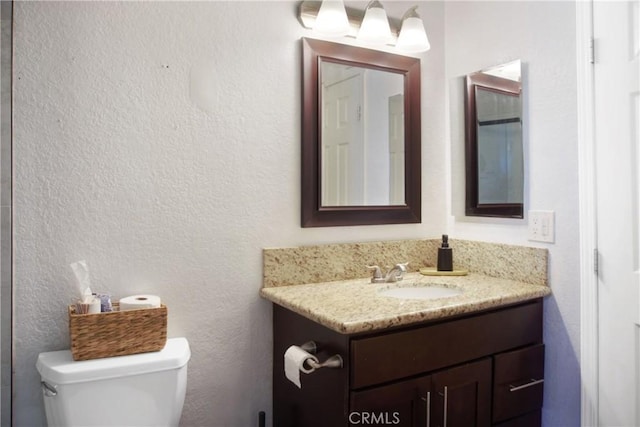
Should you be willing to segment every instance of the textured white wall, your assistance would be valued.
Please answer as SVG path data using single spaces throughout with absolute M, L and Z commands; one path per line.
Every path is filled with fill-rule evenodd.
M 571 2 L 514 2 L 447 2 L 445 8 L 446 67 L 447 85 L 449 89 L 452 154 L 452 215 L 449 227 L 452 235 L 457 238 L 548 247 L 550 254 L 549 279 L 554 294 L 545 301 L 545 397 L 542 424 L 550 426 L 577 426 L 580 422 L 579 331 L 580 310 L 578 216 L 578 188 L 577 153 L 575 4 Z M 556 240 L 554 244 L 538 244 L 527 240 L 527 220 L 507 220 L 464 218 L 464 144 L 461 76 L 491 66 L 499 64 L 520 58 L 523 62 L 525 160 L 527 180 L 525 187 L 525 209 L 555 210 Z
M 555 295 L 546 302 L 547 381 L 544 417 L 546 425 L 577 425 L 579 421 L 578 331 L 577 176 L 575 98 L 574 5 L 566 2 L 420 3 L 433 49 L 423 56 L 423 224 L 302 230 L 299 226 L 300 88 L 300 37 L 310 35 L 296 20 L 297 2 L 177 3 L 18 3 L 15 9 L 15 264 L 16 426 L 35 426 L 43 424 L 42 400 L 34 365 L 38 353 L 69 346 L 64 308 L 74 295 L 69 263 L 84 258 L 90 263 L 96 288 L 110 291 L 116 296 L 146 291 L 162 295 L 170 309 L 169 336 L 188 336 L 193 350 L 183 424 L 187 426 L 252 426 L 258 410 L 270 410 L 271 308 L 257 294 L 261 281 L 261 251 L 262 247 L 435 236 L 446 227 L 448 199 L 445 91 L 454 77 L 511 59 L 524 60 L 529 207 L 556 210 L 557 237 L 550 249 L 550 281 Z M 449 229 L 455 237 L 528 245 L 524 221 L 449 221 Z M 207 113 L 189 101 L 189 71 L 207 60 L 216 63 L 214 107 Z M 393 2 L 386 8 L 401 11 L 414 3 Z M 447 70 L 444 74 L 445 28 L 446 32 Z
M 11 32 L 12 2 L 0 2 L 0 135 L 0 425 L 10 425 L 11 377 L 11 309 L 12 305 L 11 296 L 11 284 L 12 264 L 11 245 L 12 241 L 11 228 L 11 107 L 11 71 L 12 45 Z
M 85 258 L 90 266 L 95 290 L 106 290 L 117 296 L 144 292 L 161 295 L 169 308 L 169 336 L 187 336 L 192 346 L 188 391 L 183 417 L 184 426 L 254 426 L 258 410 L 271 410 L 271 306 L 257 296 L 262 277 L 261 248 L 275 246 L 428 237 L 437 236 L 446 226 L 444 71 L 444 4 L 436 2 L 421 5 L 433 48 L 423 56 L 423 224 L 319 229 L 300 229 L 300 196 L 301 36 L 311 35 L 296 21 L 297 2 L 135 2 L 127 3 L 67 2 L 16 2 L 15 11 L 14 159 L 15 163 L 15 425 L 33 427 L 45 423 L 38 377 L 34 365 L 39 352 L 69 348 L 65 307 L 74 297 L 73 278 L 68 264 Z M 215 62 L 213 107 L 209 113 L 196 108 L 189 99 L 190 68 L 209 61 Z M 412 3 L 398 2 L 391 7 L 403 11 Z

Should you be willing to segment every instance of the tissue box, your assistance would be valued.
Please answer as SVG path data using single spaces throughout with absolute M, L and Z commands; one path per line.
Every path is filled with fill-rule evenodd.
M 69 328 L 71 343 L 71 351 L 74 360 L 85 360 L 157 351 L 163 350 L 167 337 L 167 308 L 164 304 L 157 308 L 151 308 L 135 310 L 119 311 L 119 304 L 114 303 L 112 312 L 92 314 L 76 314 L 75 305 L 70 305 L 68 310 L 69 316 Z

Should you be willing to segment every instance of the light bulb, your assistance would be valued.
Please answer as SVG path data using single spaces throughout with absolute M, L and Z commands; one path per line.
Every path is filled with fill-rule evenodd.
M 430 49 L 430 44 L 422 20 L 416 11 L 417 6 L 410 9 L 405 15 L 403 19 L 402 26 L 396 46 L 398 50 L 410 53 L 417 53 L 426 51 Z
M 349 33 L 350 27 L 344 4 L 342 0 L 323 0 L 314 25 L 312 29 L 322 35 L 330 37 L 338 37 L 347 35 Z
M 377 0 L 372 0 L 367 7 L 363 21 L 359 30 L 357 38 L 362 41 L 374 44 L 386 44 L 390 42 L 391 38 L 391 32 L 388 20 L 387 15 L 381 3 Z

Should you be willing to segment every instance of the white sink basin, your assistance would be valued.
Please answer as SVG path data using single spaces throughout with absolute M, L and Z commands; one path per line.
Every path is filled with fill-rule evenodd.
M 408 286 L 384 289 L 377 292 L 381 296 L 402 299 L 436 299 L 456 296 L 462 294 L 462 290 L 458 288 L 435 285 L 428 285 L 424 286 Z

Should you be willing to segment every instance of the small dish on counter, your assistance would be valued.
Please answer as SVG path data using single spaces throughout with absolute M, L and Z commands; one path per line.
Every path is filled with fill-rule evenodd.
M 440 271 L 435 268 L 431 267 L 426 267 L 419 270 L 420 274 L 427 276 L 464 276 L 468 274 L 468 270 L 464 269 L 455 269 L 451 271 Z

